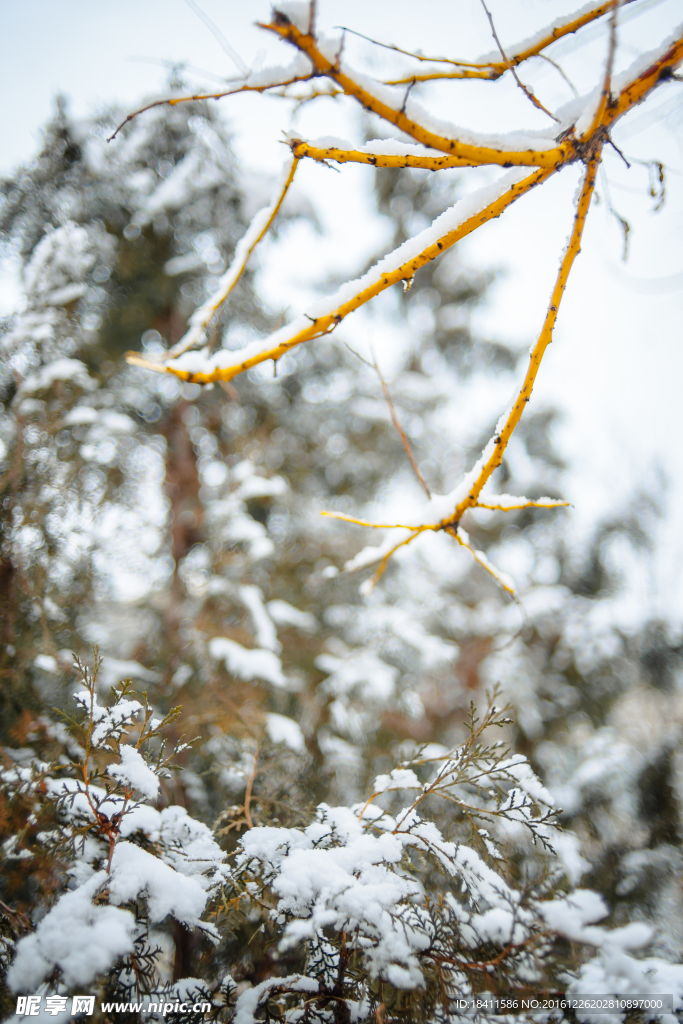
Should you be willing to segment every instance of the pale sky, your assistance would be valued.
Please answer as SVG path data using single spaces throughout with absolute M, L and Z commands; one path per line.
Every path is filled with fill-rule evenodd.
M 660 609 L 683 608 L 683 542 L 678 526 L 683 495 L 683 445 L 678 441 L 683 374 L 682 319 L 683 267 L 683 85 L 675 82 L 661 87 L 648 103 L 625 118 L 613 137 L 633 165 L 629 171 L 615 152 L 608 151 L 604 163 L 612 203 L 631 224 L 629 261 L 621 263 L 622 235 L 605 202 L 605 184 L 600 184 L 601 205 L 593 210 L 560 316 L 556 336 L 539 375 L 533 401 L 560 404 L 566 415 L 557 439 L 573 462 L 565 496 L 574 503 L 576 524 L 584 527 L 650 477 L 656 461 L 669 477 L 668 515 L 658 567 Z M 182 61 L 208 74 L 193 73 L 192 82 L 204 90 L 236 70 L 215 38 L 185 0 L 22 0 L 21 4 L 0 0 L 3 44 L 0 173 L 32 156 L 57 91 L 66 95 L 76 116 L 117 100 L 129 109 L 151 94 L 162 95 L 166 61 Z M 464 256 L 476 266 L 504 271 L 477 323 L 482 333 L 530 345 L 542 322 L 561 250 L 570 229 L 578 168 L 569 168 L 464 243 Z M 276 302 L 287 301 L 295 314 L 308 295 L 307 284 L 330 271 L 356 273 L 365 256 L 383 242 L 382 227 L 370 221 L 370 168 L 344 167 L 340 175 L 311 165 L 300 170 L 299 184 L 319 207 L 325 232 L 319 239 L 303 231 L 268 249 L 260 282 Z M 343 25 L 389 43 L 467 60 L 494 48 L 480 0 L 319 0 L 320 27 Z M 486 130 L 546 127 L 547 117 L 533 109 L 513 81 L 496 83 L 448 82 L 426 88 L 419 99 L 438 114 L 464 126 Z M 235 149 L 243 164 L 258 174 L 272 175 L 284 157 L 280 133 L 291 125 L 291 103 L 251 95 L 222 99 L 221 108 L 236 132 Z M 268 0 L 201 0 L 201 5 L 247 65 L 287 62 L 285 47 L 252 24 L 269 16 Z M 641 0 L 625 8 L 617 62 L 620 68 L 665 38 L 682 18 L 679 0 Z M 578 6 L 577 0 L 489 0 L 503 45 L 515 43 Z M 603 22 L 572 38 L 589 40 L 583 48 L 563 39 L 551 52 L 582 93 L 599 82 L 607 44 Z M 323 100 L 305 109 L 297 125 L 304 137 L 326 134 L 358 139 L 358 124 L 352 103 Z M 523 77 L 551 108 L 569 98 L 568 87 L 552 66 L 536 60 L 524 66 Z M 659 159 L 666 164 L 667 200 L 660 214 L 653 215 L 646 168 L 632 160 Z M 493 172 L 464 171 L 463 189 L 475 188 Z M 373 70 L 381 75 L 390 56 L 375 49 Z M 369 48 L 355 51 L 349 43 L 349 56 L 368 57 Z M 0 284 L 0 301 L 11 293 Z

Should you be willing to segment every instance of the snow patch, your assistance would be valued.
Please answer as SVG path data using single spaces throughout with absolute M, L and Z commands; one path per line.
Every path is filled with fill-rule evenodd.
M 208 642 L 209 655 L 216 661 L 223 661 L 228 672 L 246 681 L 262 680 L 278 687 L 284 686 L 286 682 L 279 657 L 272 651 L 260 649 L 247 649 L 238 643 L 227 638 L 215 637 Z

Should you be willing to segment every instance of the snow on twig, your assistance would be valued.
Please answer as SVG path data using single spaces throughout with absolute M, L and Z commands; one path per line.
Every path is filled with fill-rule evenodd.
M 244 271 L 251 255 L 258 244 L 269 230 L 279 211 L 294 177 L 298 163 L 297 159 L 289 158 L 284 162 L 275 191 L 275 196 L 271 203 L 256 214 L 243 237 L 237 245 L 232 262 L 218 283 L 214 292 L 193 314 L 190 319 L 190 328 L 183 337 L 168 353 L 168 358 L 176 358 L 188 350 L 199 346 L 205 342 L 207 329 L 219 309 L 224 303 Z

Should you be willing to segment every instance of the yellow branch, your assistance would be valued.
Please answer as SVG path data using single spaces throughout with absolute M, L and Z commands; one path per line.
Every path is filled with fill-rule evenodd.
M 457 228 L 443 236 L 418 255 L 394 270 L 383 274 L 378 281 L 369 286 L 325 316 L 315 319 L 308 327 L 289 338 L 235 365 L 206 372 L 192 372 L 146 360 L 135 353 L 127 353 L 126 358 L 129 363 L 160 372 L 169 372 L 190 383 L 208 384 L 217 381 L 228 381 L 248 369 L 270 359 L 276 361 L 294 347 L 330 332 L 349 314 L 394 284 L 411 279 L 418 270 L 486 222 L 496 218 L 517 199 L 554 174 L 554 169 L 539 169 L 509 189 L 506 193 L 465 221 Z
M 612 124 L 645 98 L 654 87 L 671 77 L 674 70 L 683 62 L 683 36 L 674 42 L 665 53 L 637 78 L 621 91 L 615 103 L 606 109 L 601 127 L 609 128 Z
M 206 330 L 219 309 L 226 301 L 242 275 L 254 250 L 268 232 L 280 209 L 294 178 L 299 162 L 298 158 L 293 158 L 282 188 L 270 208 L 270 212 L 260 232 L 242 249 L 243 242 L 238 244 L 234 260 L 219 282 L 217 290 L 193 315 L 190 320 L 190 328 L 185 335 L 168 353 L 167 358 L 176 358 L 190 348 L 199 346 L 206 337 Z M 257 216 L 262 216 L 263 210 Z
M 141 114 L 157 107 L 166 105 L 173 106 L 183 103 L 222 99 L 227 96 L 234 95 L 245 92 L 255 92 L 262 93 L 272 89 L 284 88 L 297 83 L 310 80 L 313 76 L 309 74 L 302 76 L 296 76 L 283 82 L 262 86 L 254 86 L 244 85 L 214 93 L 204 93 L 178 97 L 172 97 L 152 102 L 129 114 L 117 127 L 113 133 L 107 140 L 109 142 L 113 141 L 125 125 Z
M 381 529 L 406 529 L 410 531 L 423 531 L 427 530 L 438 531 L 442 528 L 439 523 L 431 524 L 412 525 L 399 523 L 378 523 L 365 520 L 345 514 L 324 510 L 320 514 L 324 516 L 329 517 L 363 526 Z
M 391 155 L 367 153 L 360 150 L 345 150 L 334 147 L 318 147 L 301 140 L 292 140 L 290 143 L 293 155 L 298 158 L 307 157 L 317 161 L 332 161 L 340 163 L 350 162 L 367 164 L 379 168 L 400 168 L 411 167 L 434 171 L 446 168 L 470 166 L 472 162 L 463 157 L 446 154 L 438 156 L 425 156 L 418 154 Z
M 532 501 L 522 506 L 478 502 L 481 491 L 502 460 L 503 454 L 529 400 L 543 356 L 552 339 L 558 310 L 574 260 L 579 253 L 603 144 L 609 140 L 609 128 L 659 84 L 671 77 L 683 60 L 683 36 L 615 97 L 611 96 L 611 68 L 614 46 L 613 37 L 600 99 L 589 130 L 576 140 L 573 128 L 559 145 L 549 150 L 507 151 L 445 138 L 412 121 L 404 111 L 393 108 L 341 71 L 338 60 L 333 65 L 318 49 L 313 35 L 300 32 L 285 15 L 275 11 L 273 24 L 262 25 L 305 53 L 314 66 L 311 75 L 263 87 L 242 86 L 220 93 L 159 101 L 172 104 L 194 100 L 216 98 L 238 91 L 266 91 L 318 76 L 327 78 L 359 103 L 425 146 L 444 154 L 440 156 L 408 154 L 394 156 L 332 147 L 316 147 L 296 138 L 290 143 L 294 160 L 288 181 L 267 225 L 247 252 L 248 256 L 270 225 L 292 179 L 299 158 L 363 163 L 377 167 L 417 167 L 430 170 L 487 164 L 529 166 L 539 169 L 408 261 L 381 276 L 331 312 L 312 320 L 308 327 L 230 366 L 194 372 L 146 360 L 135 353 L 127 353 L 128 362 L 160 372 L 169 372 L 186 381 L 196 383 L 227 382 L 245 370 L 271 359 L 275 361 L 295 346 L 331 332 L 348 315 L 392 285 L 411 280 L 420 268 L 488 221 L 501 215 L 515 200 L 551 176 L 563 166 L 580 158 L 587 166 L 568 247 L 563 258 L 541 333 L 531 354 L 529 366 L 519 395 L 503 426 L 486 448 L 466 497 L 459 502 L 453 512 L 438 523 L 417 525 L 391 524 L 410 533 L 384 555 L 371 583 L 378 581 L 393 553 L 423 532 L 445 530 L 482 561 L 458 527 L 465 511 L 478 507 L 504 511 L 519 507 L 551 507 Z M 569 23 L 553 28 L 547 36 L 503 62 L 464 66 L 456 72 L 410 77 L 406 83 L 434 78 L 477 77 L 495 78 L 545 49 L 549 45 L 614 9 L 615 0 L 607 0 Z M 363 521 L 339 514 L 335 517 L 366 525 Z M 484 567 L 499 579 L 497 572 L 483 560 Z
M 363 106 L 419 142 L 429 147 L 461 158 L 470 166 L 488 165 L 523 166 L 533 166 L 556 169 L 560 165 L 575 156 L 574 145 L 568 140 L 548 150 L 538 151 L 533 149 L 513 151 L 469 144 L 455 139 L 449 139 L 430 131 L 412 120 L 401 110 L 397 110 L 377 98 L 334 65 L 317 48 L 315 39 L 310 35 L 301 32 L 287 19 L 275 12 L 277 20 L 270 24 L 260 23 L 260 27 L 274 32 L 306 54 L 313 64 L 317 73 L 333 79 L 343 90 L 345 94 L 355 99 Z
M 574 33 L 586 25 L 598 19 L 611 10 L 613 6 L 613 0 L 608 0 L 565 25 L 558 25 L 539 41 L 523 50 L 515 53 L 515 47 L 510 48 L 512 55 L 507 63 L 502 61 L 479 65 L 462 63 L 463 71 L 425 74 L 412 76 L 387 82 L 386 84 L 408 84 L 413 81 L 418 82 L 445 79 L 476 78 L 495 81 L 503 75 L 511 66 L 516 67 L 525 61 L 539 54 L 551 44 L 567 35 Z M 623 6 L 634 1 L 632 0 L 623 0 Z M 439 63 L 439 58 L 433 58 L 434 63 Z M 459 64 L 456 60 L 448 63 Z
M 483 552 L 476 550 L 469 541 L 468 535 L 463 536 L 463 531 L 451 526 L 448 532 L 455 538 L 460 545 L 468 550 L 479 565 L 494 578 L 507 593 L 514 597 L 515 595 L 514 587 L 509 583 L 506 580 L 499 570 L 487 559 Z
M 426 530 L 432 529 L 430 527 L 418 527 L 412 529 L 411 533 L 408 537 L 394 545 L 383 557 L 378 567 L 372 577 L 362 585 L 368 590 L 372 590 L 384 573 L 393 554 L 402 547 L 406 546 L 412 542 L 418 535 Z
M 439 80 L 458 80 L 473 79 L 494 81 L 498 79 L 508 67 L 498 70 L 498 64 L 492 64 L 474 68 L 462 66 L 462 70 L 450 72 L 436 72 L 411 75 L 407 77 L 387 80 L 384 84 L 389 85 L 404 85 Z
M 517 399 L 501 431 L 494 439 L 494 450 L 483 466 L 476 480 L 472 485 L 467 496 L 458 504 L 453 514 L 442 521 L 442 527 L 457 526 L 466 510 L 476 506 L 482 489 L 492 474 L 501 465 L 503 454 L 529 400 L 544 353 L 551 342 L 560 304 L 573 263 L 580 250 L 583 231 L 594 188 L 600 154 L 598 153 L 587 165 L 570 240 L 562 261 L 544 324 L 537 342 L 531 353 L 529 367 Z
M 636 105 L 643 101 L 649 93 L 661 83 L 670 79 L 673 73 L 683 61 L 683 36 L 681 36 L 659 58 L 619 93 L 616 99 L 610 96 L 611 71 L 609 63 L 598 106 L 590 127 L 580 140 L 582 144 L 589 143 L 593 138 L 599 145 L 607 138 L 610 127 Z
M 508 512 L 506 511 L 514 511 L 523 510 L 529 508 L 542 508 L 549 509 L 563 507 L 569 507 L 571 503 L 564 501 L 552 501 L 552 503 L 544 503 L 540 501 L 530 500 L 524 504 L 512 505 L 492 504 L 478 501 L 474 507 L 487 510 Z

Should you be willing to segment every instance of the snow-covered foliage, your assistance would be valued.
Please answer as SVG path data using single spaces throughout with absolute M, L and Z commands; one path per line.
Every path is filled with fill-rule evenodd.
M 447 506 L 507 402 L 521 356 L 502 340 L 475 337 L 471 315 L 491 282 L 452 251 L 421 269 L 406 293 L 385 302 L 386 328 L 373 321 L 289 352 L 275 378 L 258 368 L 213 391 L 126 367 L 121 356 L 128 347 L 161 359 L 193 329 L 212 349 L 200 358 L 224 363 L 278 324 L 281 315 L 260 305 L 250 268 L 235 278 L 271 211 L 234 166 L 229 133 L 214 111 L 198 103 L 156 108 L 131 122 L 109 147 L 103 141 L 119 115 L 75 123 L 60 104 L 37 160 L 3 183 L 0 226 L 7 251 L 22 265 L 22 296 L 2 329 L 0 659 L 2 678 L 2 851 L 0 957 L 9 988 L 0 990 L 3 1011 L 13 1012 L 16 992 L 60 996 L 85 988 L 113 1001 L 206 999 L 217 1021 L 452 1021 L 457 999 L 493 989 L 627 995 L 669 991 L 681 1005 L 682 904 L 680 642 L 671 624 L 643 622 L 633 611 L 632 588 L 657 515 L 652 500 L 639 496 L 580 545 L 559 508 L 563 466 L 553 447 L 553 409 L 530 408 L 508 447 L 496 487 L 466 522 L 472 548 L 513 578 L 524 611 L 443 532 L 397 554 L 378 588 L 358 593 L 376 562 L 377 533 L 320 515 L 321 510 L 376 522 L 423 521 L 425 497 L 409 466 L 362 332 L 371 327 L 394 410 L 432 494 L 431 512 Z M 477 201 L 461 198 L 459 179 L 408 168 L 378 171 L 375 200 L 389 237 L 381 254 L 416 251 L 410 237 L 459 222 Z M 95 642 L 104 655 L 97 671 L 72 675 L 70 654 Z M 204 324 L 213 295 L 231 288 L 227 312 Z M 308 215 L 295 184 L 279 216 Z M 289 3 L 281 11 L 305 31 L 310 5 Z M 371 150 L 405 154 L 415 146 L 384 138 Z M 509 713 L 487 708 L 484 690 L 497 687 Z M 172 774 L 161 733 L 168 735 L 182 772 Z M 276 72 L 266 68 L 249 79 L 255 87 Z M 367 139 L 381 133 L 377 123 L 362 122 Z M 304 57 L 290 73 L 309 74 Z
M 21 792 L 30 793 L 35 821 L 53 820 L 53 826 L 37 833 L 36 842 L 52 852 L 67 886 L 31 933 L 19 939 L 6 982 L 13 991 L 62 993 L 91 984 L 96 979 L 114 972 L 121 985 L 138 970 L 137 957 L 149 946 L 150 928 L 171 917 L 188 929 L 198 928 L 216 942 L 215 930 L 202 919 L 208 900 L 226 878 L 225 855 L 206 826 L 190 816 L 184 807 L 170 805 L 159 811 L 154 807 L 161 779 L 169 774 L 162 733 L 178 713 L 174 710 L 159 721 L 149 707 L 131 696 L 126 682 L 113 691 L 110 706 L 100 704 L 96 690 L 99 660 L 96 652 L 94 671 L 77 662 L 84 687 L 73 695 L 80 714 L 72 722 L 73 754 L 51 765 L 34 761 L 21 768 L 7 768 L 2 774 L 3 790 L 13 799 Z M 148 956 L 150 981 L 160 981 Z

